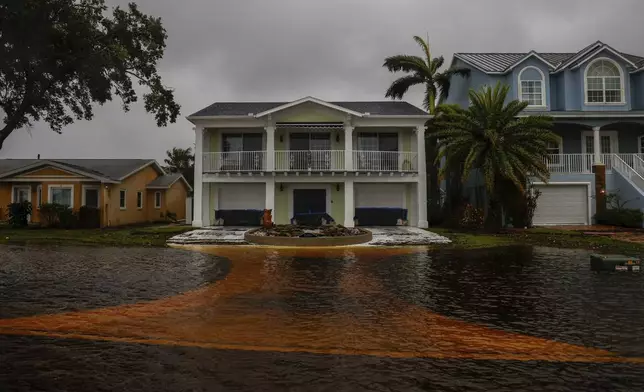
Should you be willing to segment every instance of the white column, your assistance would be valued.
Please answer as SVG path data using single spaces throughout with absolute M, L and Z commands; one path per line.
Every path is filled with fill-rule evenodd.
M 597 126 L 592 128 L 593 129 L 594 157 L 594 164 L 597 165 L 602 164 L 601 157 L 600 131 L 600 127 Z
M 274 220 L 275 212 L 275 181 L 272 177 L 267 180 L 265 186 L 265 209 L 271 210 Z
M 345 208 L 344 217 L 344 227 L 354 227 L 354 218 L 355 214 L 354 201 L 354 183 L 352 179 L 347 179 L 344 183 L 344 204 Z
M 427 213 L 427 183 L 425 159 L 425 124 L 416 127 L 417 145 L 418 182 L 417 191 L 418 189 L 418 195 L 417 199 L 418 203 L 418 227 L 423 228 L 428 228 Z
M 265 127 L 266 135 L 266 171 L 274 171 L 275 167 L 275 126 L 270 122 L 271 120 L 269 118 L 269 124 Z
M 203 145 L 204 129 L 200 126 L 194 127 L 195 135 L 195 153 L 194 176 L 194 185 L 193 189 L 194 193 L 194 205 L 192 227 L 203 227 L 203 217 L 202 215 L 203 207 L 202 203 L 204 202 L 203 197 Z M 205 199 L 207 203 L 209 200 Z
M 353 171 L 353 133 L 354 127 L 349 124 L 345 123 L 344 130 L 344 137 L 345 159 L 345 171 Z

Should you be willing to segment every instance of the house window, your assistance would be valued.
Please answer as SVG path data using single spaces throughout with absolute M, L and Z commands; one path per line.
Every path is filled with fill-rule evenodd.
M 28 186 L 17 186 L 13 188 L 12 197 L 12 202 L 15 203 L 20 203 L 26 201 L 31 201 L 30 192 L 31 194 L 31 188 Z
M 37 188 L 37 208 L 40 208 L 42 204 L 42 185 L 38 185 Z
M 586 79 L 586 103 L 623 103 L 623 89 L 624 91 L 622 72 L 618 65 L 611 60 L 607 59 L 597 59 L 586 67 L 585 81 Z
M 222 138 L 223 152 L 220 165 L 219 170 L 230 171 L 255 171 L 262 170 L 264 158 L 263 151 L 263 135 L 260 133 L 237 133 L 235 134 L 223 134 Z
M 49 186 L 49 193 L 48 202 L 63 205 L 72 208 L 73 206 L 73 185 L 61 185 L 57 186 Z
M 137 207 L 138 209 L 142 209 L 143 207 L 143 194 L 140 190 L 138 193 L 137 191 Z
M 357 166 L 358 170 L 372 170 L 376 171 L 383 170 L 397 170 L 399 166 L 398 141 L 398 133 L 393 133 L 362 132 L 358 134 L 357 143 L 359 152 L 357 162 Z
M 120 190 L 119 199 L 120 210 L 121 209 L 126 209 L 126 190 Z
M 155 198 L 154 196 L 155 204 L 155 208 L 157 209 L 161 208 L 161 192 L 157 192 L 159 191 L 155 192 Z
M 99 208 L 99 187 L 88 187 L 83 189 L 83 205 L 88 207 Z
M 545 91 L 544 76 L 540 69 L 530 66 L 522 69 L 522 70 L 519 74 L 519 96 L 521 101 L 528 102 L 528 107 L 545 107 Z

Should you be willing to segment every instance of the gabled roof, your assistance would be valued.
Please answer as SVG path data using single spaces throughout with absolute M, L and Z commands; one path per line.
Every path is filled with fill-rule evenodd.
M 428 116 L 427 112 L 405 101 L 338 101 L 330 102 L 324 101 L 311 97 L 307 97 L 299 100 L 288 102 L 217 102 L 188 116 L 188 119 L 196 119 L 200 117 L 233 116 L 245 116 L 260 117 L 275 111 L 281 110 L 306 102 L 313 102 L 358 116 Z
M 180 180 L 182 180 L 190 191 L 192 188 L 182 174 L 178 173 L 172 173 L 157 177 L 157 178 L 145 186 L 148 189 L 167 189 L 171 187 L 175 183 Z
M 509 72 L 520 63 L 531 57 L 538 58 L 548 66 L 552 72 L 558 72 L 569 67 L 574 67 L 582 64 L 596 54 L 604 50 L 610 51 L 630 65 L 634 71 L 641 70 L 644 66 L 644 57 L 634 55 L 620 52 L 600 41 L 598 41 L 590 45 L 575 53 L 540 53 L 533 51 L 526 53 L 455 53 L 454 57 L 459 59 L 472 66 L 486 73 L 493 74 L 504 74 Z
M 51 166 L 92 178 L 105 182 L 118 182 L 124 179 L 148 166 L 153 166 L 160 174 L 164 174 L 163 170 L 154 159 L 150 159 L 0 159 L 0 178 L 4 178 L 18 174 L 26 171 L 38 169 L 39 167 Z

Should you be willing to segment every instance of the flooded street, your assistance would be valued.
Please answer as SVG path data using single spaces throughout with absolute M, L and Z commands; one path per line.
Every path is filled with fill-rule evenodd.
M 198 247 L 179 249 L 53 248 L 6 246 L 0 248 L 0 391 L 70 391 L 107 390 L 148 391 L 293 390 L 374 391 L 492 390 L 623 391 L 644 390 L 644 278 L 637 274 L 596 274 L 589 270 L 587 251 L 524 247 L 466 251 L 363 247 L 324 249 L 287 249 L 244 247 Z

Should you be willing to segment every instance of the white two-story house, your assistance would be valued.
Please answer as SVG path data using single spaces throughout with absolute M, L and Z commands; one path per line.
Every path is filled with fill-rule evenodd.
M 501 82 L 510 85 L 508 100 L 518 99 L 529 103 L 523 115 L 544 114 L 554 117 L 554 132 L 560 136 L 559 142 L 549 146 L 549 154 L 545 159 L 552 175 L 548 184 L 534 184 L 541 191 L 533 223 L 542 225 L 590 224 L 597 209 L 604 203 L 605 193 L 619 193 L 623 200 L 631 201 L 625 206 L 644 209 L 644 57 L 622 52 L 610 46 L 598 41 L 576 52 L 558 53 L 532 51 L 523 53 L 455 53 L 452 65 L 470 68 L 470 78 L 454 77 L 452 81 L 447 102 L 468 106 L 468 91 Z M 468 183 L 470 199 L 480 205 L 484 193 L 481 179 L 471 178 Z
M 356 225 L 401 225 L 427 227 L 425 156 L 424 146 L 425 123 L 429 117 L 426 112 L 406 102 L 395 101 L 373 102 L 327 102 L 310 96 L 291 102 L 217 102 L 187 117 L 194 124 L 196 139 L 193 226 L 230 225 L 259 225 L 264 209 L 272 210 L 273 221 L 277 224 L 287 224 L 311 214 L 324 214 L 335 222 L 348 227 Z

